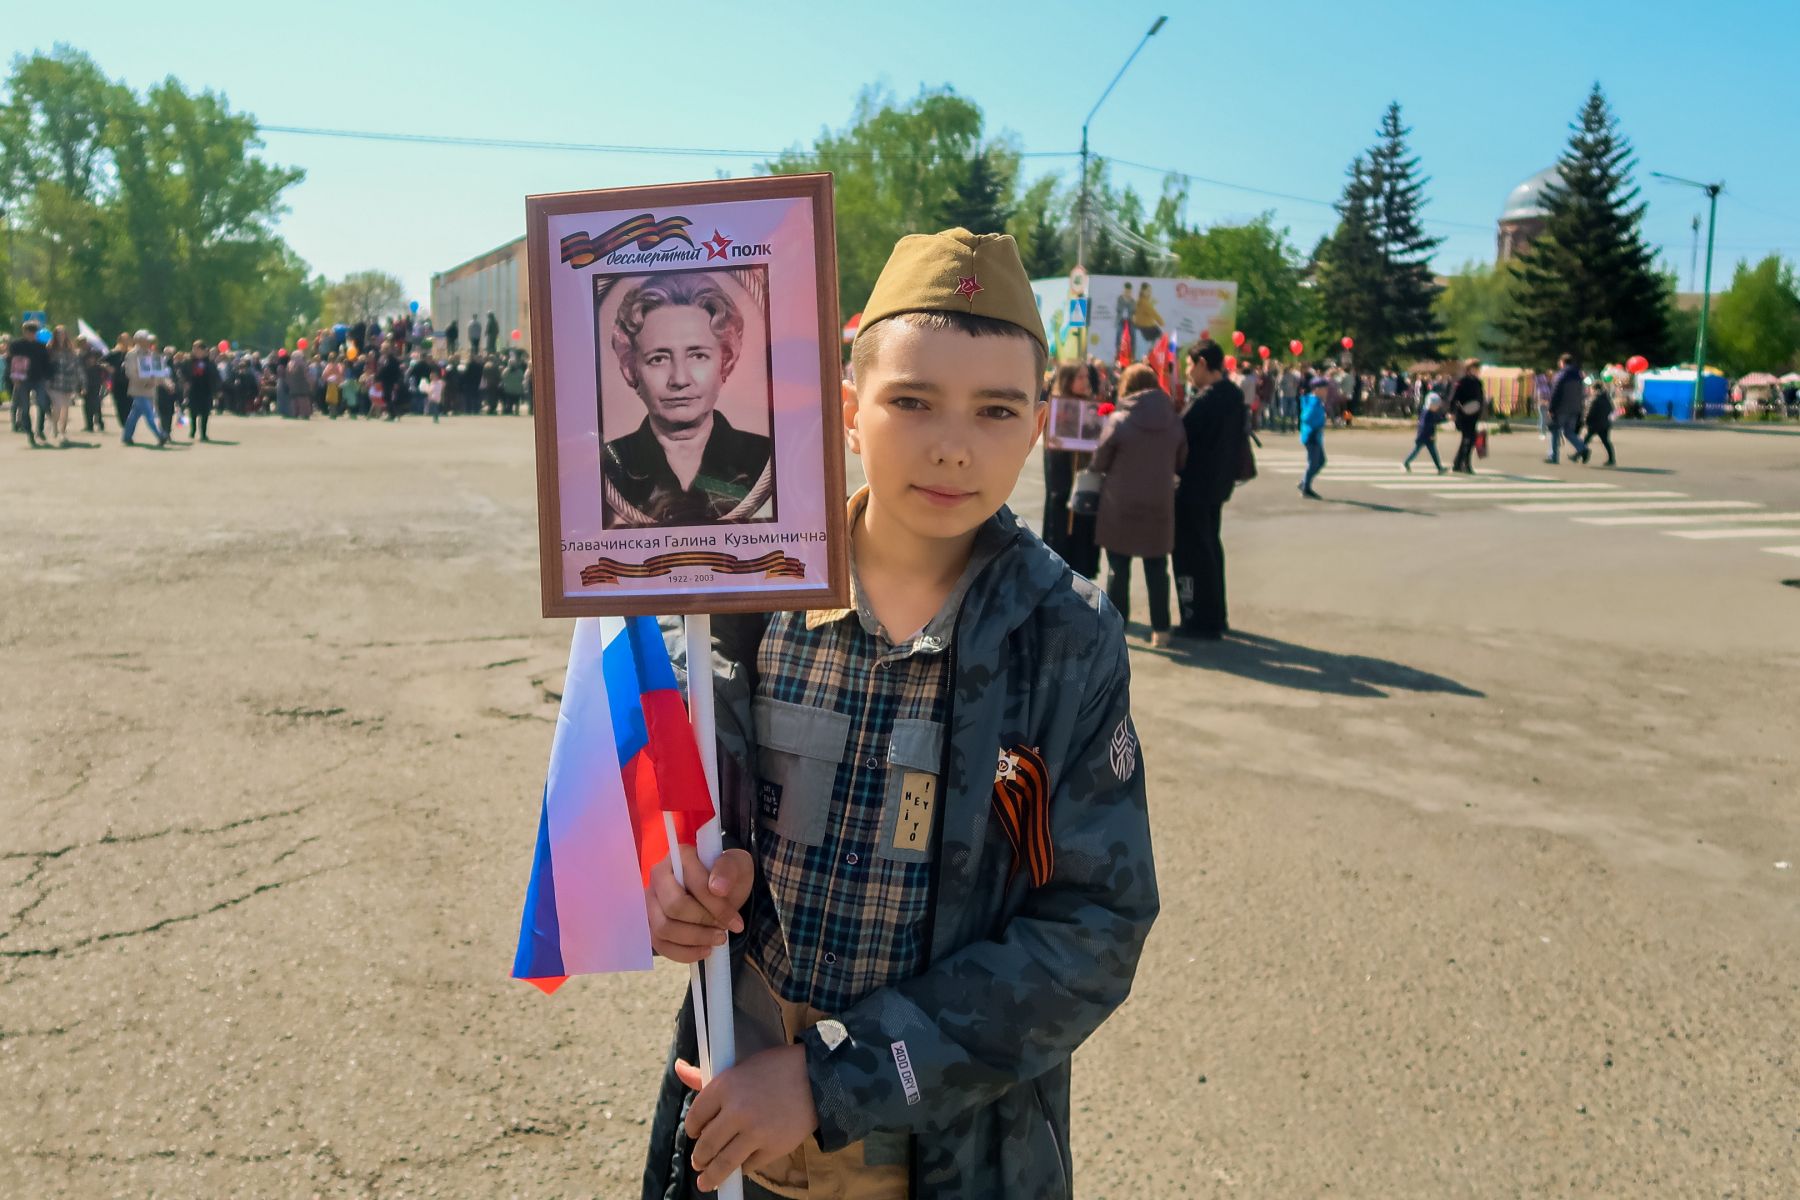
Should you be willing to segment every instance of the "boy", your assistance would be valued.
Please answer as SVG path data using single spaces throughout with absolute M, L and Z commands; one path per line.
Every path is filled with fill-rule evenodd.
M 902 238 L 872 291 L 854 349 L 855 379 L 841 406 L 846 436 L 870 483 L 849 502 L 854 608 L 721 621 L 715 666 L 722 750 L 721 808 L 730 848 L 708 873 L 689 856 L 684 891 L 661 865 L 645 896 L 656 952 L 689 963 L 732 934 L 739 1064 L 700 1089 L 690 1011 L 683 1012 L 652 1131 L 643 1195 L 661 1200 L 711 1190 L 742 1166 L 748 1198 L 1071 1197 L 1069 1134 L 1070 1055 L 1125 998 L 1158 904 L 1121 616 L 1020 523 L 1004 504 L 1047 418 L 1037 387 L 1046 355 L 1042 329 L 1013 238 L 958 231 Z
M 1330 381 L 1322 375 L 1311 378 L 1301 404 L 1299 423 L 1300 439 L 1307 455 L 1307 464 L 1299 489 L 1305 498 L 1317 500 L 1322 498 L 1313 488 L 1313 482 L 1325 465 L 1324 434 L 1326 422 L 1326 398 L 1331 388 Z

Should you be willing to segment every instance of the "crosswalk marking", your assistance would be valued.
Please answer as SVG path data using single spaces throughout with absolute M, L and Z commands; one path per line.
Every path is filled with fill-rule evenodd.
M 1753 523 L 1790 524 L 1800 520 L 1800 513 L 1789 512 L 1785 513 L 1748 513 L 1709 515 L 1642 515 L 1574 518 L 1577 523 L 1605 526 L 1645 525 L 1707 525 L 1723 523 Z
M 1763 547 L 1764 552 L 1800 558 L 1800 546 L 1788 546 L 1784 547 Z
M 1601 491 L 1525 491 L 1504 491 L 1500 489 L 1483 488 L 1479 491 L 1438 491 L 1435 495 L 1456 500 L 1542 500 L 1546 497 L 1567 497 L 1571 500 L 1617 500 L 1621 496 Z
M 1706 501 L 1678 500 L 1637 502 L 1618 497 L 1607 503 L 1570 503 L 1547 501 L 1502 506 L 1506 511 L 1525 513 L 1628 513 L 1643 509 L 1686 510 L 1702 510 L 1747 509 L 1760 507 L 1754 503 L 1745 501 Z
M 1800 534 L 1800 529 L 1776 527 L 1772 528 L 1756 528 L 1752 527 L 1696 530 L 1660 530 L 1666 536 L 1697 540 L 1730 539 L 1770 539 L 1791 537 Z M 1795 524 L 1800 524 L 1800 519 L 1796 519 Z
M 1461 490 L 1485 492 L 1496 497 L 1518 493 L 1541 494 L 1594 495 L 1616 490 L 1616 485 L 1604 484 L 1554 484 L 1535 482 L 1507 482 L 1509 483 L 1461 484 Z M 1435 482 L 1402 484 L 1382 483 L 1374 485 L 1377 489 L 1395 491 L 1420 491 L 1443 490 L 1444 484 Z

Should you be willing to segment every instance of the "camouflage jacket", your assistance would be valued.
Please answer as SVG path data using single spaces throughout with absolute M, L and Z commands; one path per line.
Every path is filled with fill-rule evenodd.
M 802 1036 L 820 1123 L 815 1136 L 823 1149 L 836 1149 L 876 1133 L 909 1139 L 913 1197 L 922 1200 L 1072 1197 L 1069 1127 L 1071 1054 L 1127 997 L 1145 938 L 1158 910 L 1142 762 L 1129 712 L 1129 669 L 1122 618 L 1093 585 L 1073 572 L 1006 508 L 997 513 L 1007 544 L 968 591 L 952 641 L 951 694 L 930 932 L 930 965 L 917 976 L 876 992 Z M 721 753 L 721 804 L 729 836 L 748 844 L 756 770 L 751 708 L 761 618 L 717 618 L 714 661 Z M 1040 751 L 1050 783 L 1049 821 L 1055 861 L 1048 880 L 1035 887 L 992 811 L 997 766 L 1002 750 L 1021 746 Z M 680 1200 L 694 1193 L 681 1117 L 691 1096 L 668 1071 L 652 1128 L 645 1200 Z M 671 1053 L 693 1060 L 691 1013 L 684 1007 Z

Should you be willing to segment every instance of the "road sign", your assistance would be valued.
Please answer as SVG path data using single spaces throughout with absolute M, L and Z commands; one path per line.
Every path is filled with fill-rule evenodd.
M 1077 265 L 1070 273 L 1068 293 L 1072 297 L 1082 297 L 1086 295 L 1088 288 L 1088 272 L 1081 266 Z
M 1084 297 L 1076 297 L 1070 299 L 1068 303 L 1068 315 L 1066 325 L 1071 328 L 1085 327 L 1088 323 L 1088 300 Z

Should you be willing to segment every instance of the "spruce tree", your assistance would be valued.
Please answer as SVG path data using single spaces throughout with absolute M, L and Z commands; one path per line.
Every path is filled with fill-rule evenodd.
M 1007 202 L 1007 182 L 995 168 L 988 152 L 983 150 L 973 154 L 954 179 L 949 194 L 940 206 L 939 221 L 943 227 L 963 227 L 976 234 L 1004 232 L 1012 211 Z
M 1342 197 L 1336 206 L 1340 219 L 1337 229 L 1323 240 L 1315 254 L 1314 271 L 1322 313 L 1330 326 L 1356 337 L 1366 362 L 1380 362 L 1381 299 L 1383 286 L 1381 253 L 1376 231 L 1376 191 L 1365 161 L 1361 156 L 1352 161 Z
M 1549 365 L 1562 351 L 1576 354 L 1584 364 L 1599 365 L 1641 353 L 1652 356 L 1667 352 L 1669 324 L 1664 285 L 1640 230 L 1645 209 L 1631 175 L 1636 162 L 1630 143 L 1622 134 L 1598 83 L 1594 84 L 1559 163 L 1560 179 L 1546 189 L 1543 199 L 1547 213 L 1544 231 L 1515 262 L 1514 304 L 1500 324 L 1514 354 L 1525 365 Z
M 1375 233 L 1381 256 L 1382 278 L 1380 319 L 1365 347 L 1366 362 L 1384 366 L 1399 358 L 1436 356 L 1442 330 L 1434 305 L 1440 290 L 1429 262 L 1443 239 L 1425 235 L 1420 214 L 1427 179 L 1418 175 L 1419 159 L 1412 154 L 1405 139 L 1412 129 L 1403 125 L 1398 101 L 1389 104 L 1379 129 L 1380 139 L 1370 152 L 1370 180 L 1374 190 Z
M 1110 231 L 1103 223 L 1099 228 L 1098 234 L 1090 243 L 1088 249 L 1089 261 L 1086 265 L 1090 274 L 1101 275 L 1116 275 L 1124 273 L 1124 260 Z
M 1036 279 L 1064 276 L 1068 274 L 1072 264 L 1065 247 L 1064 233 L 1053 220 L 1048 203 L 1033 212 L 1025 241 L 1024 264 L 1029 278 Z
M 1434 304 L 1441 289 L 1435 283 L 1429 260 L 1442 240 L 1425 235 L 1420 214 L 1426 180 L 1418 174 L 1419 161 L 1409 148 L 1397 101 L 1385 111 L 1374 147 L 1353 162 L 1338 208 L 1341 223 L 1320 249 L 1318 268 L 1321 305 L 1326 320 L 1338 335 L 1354 336 L 1358 361 L 1369 366 L 1385 366 L 1407 359 L 1436 356 L 1442 329 Z

